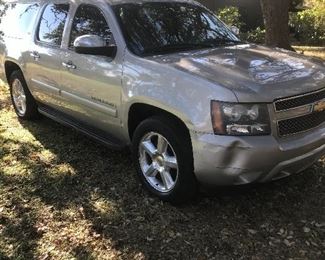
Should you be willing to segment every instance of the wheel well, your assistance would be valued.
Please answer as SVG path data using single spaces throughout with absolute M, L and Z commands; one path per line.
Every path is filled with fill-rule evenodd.
M 14 71 L 21 70 L 19 66 L 15 63 L 10 61 L 6 61 L 5 64 L 5 70 L 7 81 L 9 84 L 10 77 L 11 75 Z
M 189 131 L 183 121 L 176 116 L 162 109 L 150 105 L 138 103 L 132 105 L 129 111 L 128 120 L 128 126 L 129 136 L 131 140 L 132 140 L 134 132 L 138 125 L 146 119 L 149 118 L 153 116 L 165 116 L 175 121 L 175 125 L 176 123 L 180 129 L 182 129 L 188 136 L 189 138 Z

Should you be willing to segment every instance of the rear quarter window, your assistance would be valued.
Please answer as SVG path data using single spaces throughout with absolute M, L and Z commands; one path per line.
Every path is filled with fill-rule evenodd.
M 27 35 L 31 35 L 35 24 L 36 17 L 38 13 L 39 9 L 39 3 L 26 4 L 14 3 L 12 4 L 8 4 L 3 7 L 0 11 L 2 17 L 0 23 L 0 30 L 1 34 L 7 37 L 19 38 L 23 38 Z
M 39 24 L 38 33 L 37 37 L 39 42 L 42 42 L 54 46 L 60 46 L 62 41 L 63 33 L 69 10 L 69 4 L 48 4 L 44 10 Z

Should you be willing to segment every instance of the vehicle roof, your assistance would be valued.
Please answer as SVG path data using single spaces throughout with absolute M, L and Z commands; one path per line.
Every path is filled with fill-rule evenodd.
M 43 0 L 39 1 L 35 0 L 7 0 L 6 3 L 26 3 L 45 2 L 68 2 L 87 3 L 91 3 L 106 2 L 110 4 L 110 5 L 114 5 L 128 3 L 138 3 L 157 2 L 180 2 L 187 3 L 198 4 L 196 1 L 192 0 L 51 0 Z

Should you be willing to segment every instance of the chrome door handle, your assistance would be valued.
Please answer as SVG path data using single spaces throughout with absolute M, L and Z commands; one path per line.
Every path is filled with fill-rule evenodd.
M 76 69 L 76 65 L 75 65 L 71 62 L 62 62 L 62 66 L 68 69 Z
M 30 56 L 34 58 L 35 59 L 39 59 L 40 57 L 39 53 L 35 51 L 34 51 L 30 53 Z

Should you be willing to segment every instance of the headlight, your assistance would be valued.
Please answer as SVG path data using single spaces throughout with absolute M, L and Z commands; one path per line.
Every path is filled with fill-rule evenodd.
M 213 129 L 215 134 L 220 135 L 231 135 L 235 136 L 250 135 L 268 135 L 271 133 L 270 120 L 267 105 L 263 104 L 227 103 L 225 102 L 211 101 L 211 112 Z

